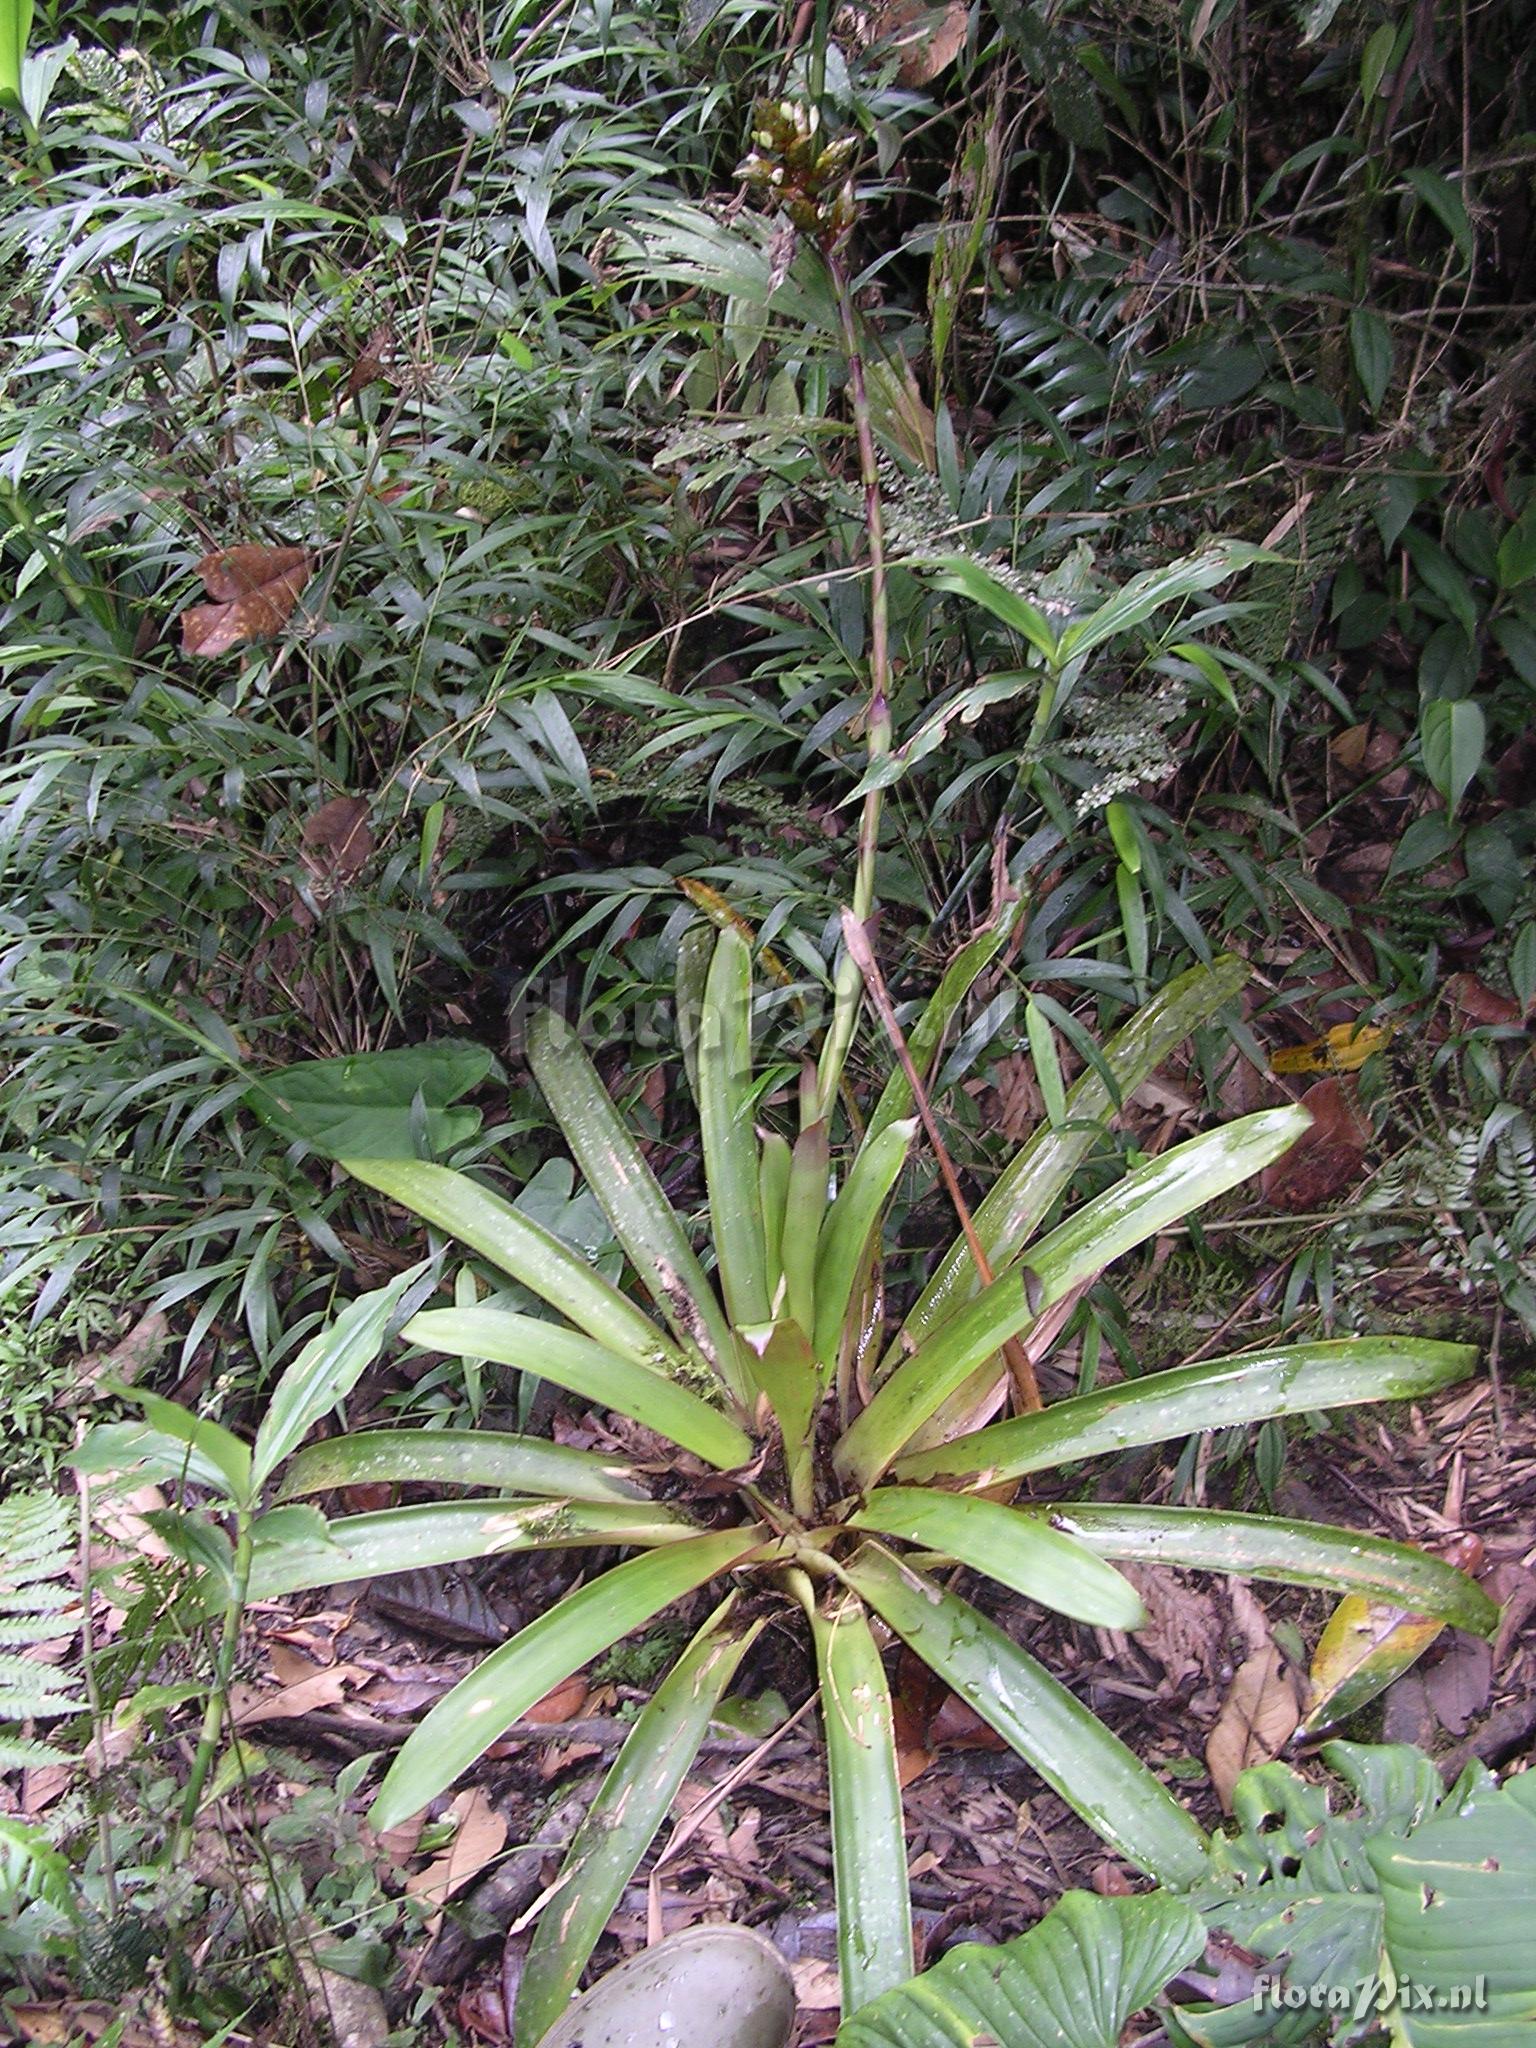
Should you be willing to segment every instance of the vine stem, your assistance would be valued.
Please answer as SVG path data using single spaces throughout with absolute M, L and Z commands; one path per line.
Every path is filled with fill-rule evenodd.
M 871 768 L 889 755 L 891 745 L 889 612 L 882 499 L 875 442 L 849 276 L 841 249 L 831 247 L 824 252 L 839 315 L 862 486 L 870 592 L 869 698 L 866 716 L 866 745 Z M 835 973 L 833 1016 L 819 1062 L 815 1100 L 817 1117 L 829 1117 L 853 1038 L 863 992 L 863 977 L 855 958 L 844 948 Z M 858 828 L 852 915 L 860 926 L 866 926 L 875 908 L 875 868 L 884 791 L 876 786 L 865 793 Z

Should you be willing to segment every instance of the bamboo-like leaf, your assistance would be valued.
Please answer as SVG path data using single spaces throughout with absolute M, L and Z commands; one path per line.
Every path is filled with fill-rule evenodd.
M 733 929 L 720 933 L 710 969 L 698 1037 L 699 1105 L 704 1169 L 721 1283 L 731 1322 L 738 1327 L 770 1320 L 757 1146 L 753 1116 L 751 1040 L 751 956 L 747 941 Z
M 899 1176 L 918 1127 L 917 1117 L 890 1121 L 877 1136 L 865 1138 L 844 1185 L 825 1216 L 817 1252 L 814 1288 L 815 1312 L 813 1347 L 820 1359 L 833 1360 L 871 1234 L 878 1228 L 887 1200 Z
M 253 1498 L 251 1451 L 234 1434 L 209 1418 L 197 1416 L 174 1401 L 136 1389 L 122 1388 L 116 1390 L 142 1408 L 146 1421 L 99 1425 L 91 1431 L 69 1463 L 88 1475 L 138 1466 L 157 1479 L 200 1486 L 242 1505 Z
M 995 1275 L 1025 1246 L 1119 1105 L 1099 1072 L 1090 1066 L 1067 1094 L 1064 1122 L 1058 1127 L 1042 1126 L 1011 1160 L 974 1213 L 974 1228 Z M 1102 1061 L 1122 1100 L 1161 1064 L 1173 1048 L 1235 996 L 1249 973 L 1246 962 L 1226 955 L 1177 977 L 1140 1009 L 1103 1048 Z M 905 1356 L 980 1287 L 980 1282 L 964 1234 L 956 1237 L 907 1320 L 891 1357 Z
M 908 1038 L 908 1050 L 917 1073 L 926 1080 L 938 1054 L 951 1021 L 976 980 L 1000 950 L 1012 930 L 1012 918 L 998 922 L 969 941 L 950 962 Z M 911 1086 L 904 1068 L 899 1063 L 889 1078 L 866 1127 L 864 1143 L 868 1145 L 892 1123 L 911 1114 L 914 1105 Z
M 801 1131 L 793 1147 L 781 1253 L 785 1282 L 784 1312 L 809 1335 L 815 1326 L 815 1276 L 819 1239 L 827 1208 L 830 1167 L 830 1144 L 827 1122 L 818 1119 Z
M 485 1306 L 424 1311 L 413 1318 L 404 1331 L 407 1338 L 430 1349 L 484 1359 L 537 1375 L 616 1412 L 630 1416 L 723 1470 L 749 1463 L 754 1448 L 745 1431 L 687 1386 L 551 1323 Z
M 922 559 L 920 566 L 933 571 L 932 580 L 937 588 L 963 596 L 982 607 L 1031 645 L 1047 662 L 1054 663 L 1058 655 L 1058 639 L 1044 614 L 1015 588 L 1006 570 L 990 566 L 974 556 L 946 555 Z
M 535 1020 L 529 1034 L 529 1064 L 582 1173 L 645 1288 L 686 1350 L 700 1350 L 739 1399 L 745 1391 L 735 1380 L 740 1370 L 730 1329 L 684 1229 L 574 1033 L 562 1019 L 546 1011 Z
M 728 1599 L 706 1622 L 643 1709 L 566 1854 L 553 1897 L 541 1917 L 530 1946 L 517 1994 L 513 2038 L 520 2048 L 532 2048 L 564 2012 L 597 1941 L 683 1783 L 708 1729 L 712 1715 L 763 1621 L 740 1633 L 727 1627 Z
M 471 1500 L 423 1504 L 340 1518 L 315 1528 L 320 1519 L 311 1508 L 281 1507 L 257 1520 L 250 1597 L 263 1600 L 316 1587 L 526 1550 L 600 1545 L 675 1546 L 697 1534 L 696 1526 L 675 1511 L 645 1503 L 538 1502 Z
M 283 1475 L 278 1498 L 290 1499 L 348 1485 L 397 1481 L 491 1487 L 507 1493 L 598 1502 L 640 1501 L 647 1497 L 633 1470 L 615 1458 L 534 1437 L 478 1430 L 393 1429 L 352 1433 L 309 1446 L 292 1458 Z
M 1184 1888 L 1206 1873 L 1208 1845 L 1204 1832 L 1125 1745 L 1085 1706 L 977 1610 L 904 1564 L 879 1544 L 866 1544 L 844 1569 L 847 1580 L 900 1637 L 1018 1752 L 1114 1850 L 1165 1884 Z
M 846 1434 L 836 1455 L 839 1468 L 858 1484 L 869 1485 L 935 1410 L 1003 1343 L 1026 1328 L 1046 1308 L 1122 1254 L 1253 1175 L 1290 1146 L 1310 1122 L 1305 1110 L 1291 1105 L 1245 1117 L 1189 1140 L 1133 1173 L 1080 1210 L 1033 1249 L 1029 1268 L 1014 1265 L 950 1318 L 908 1362 L 893 1372 Z
M 412 1733 L 388 1773 L 368 1817 L 377 1831 L 397 1824 L 443 1791 L 547 1691 L 672 1603 L 735 1566 L 765 1539 L 763 1530 L 751 1527 L 704 1535 L 631 1559 L 567 1596 L 495 1651 L 470 1675 L 438 1702 Z
M 1476 1363 L 1475 1347 L 1394 1337 L 1327 1340 L 1205 1361 L 1063 1401 L 1042 1413 L 991 1426 L 952 1443 L 900 1459 L 894 1470 L 901 1480 L 925 1480 L 943 1475 L 968 1475 L 977 1489 L 1081 1458 L 1272 1417 L 1387 1399 L 1417 1398 L 1465 1377 Z
M 1165 607 L 1209 590 L 1247 567 L 1277 560 L 1275 554 L 1253 543 L 1218 537 L 1198 552 L 1132 577 L 1092 613 L 1064 628 L 1060 641 L 1061 661 L 1084 655 L 1119 634 L 1145 622 Z
M 1498 1626 L 1499 1609 L 1473 1580 L 1453 1566 L 1414 1547 L 1343 1528 L 1263 1516 L 1172 1507 L 1073 1502 L 1030 1511 L 1103 1558 L 1139 1561 L 1246 1576 L 1273 1582 L 1320 1587 L 1388 1599 L 1473 1632 L 1487 1635 Z
M 1145 1608 L 1134 1587 L 1088 1547 L 1040 1516 L 991 1501 L 926 1488 L 878 1487 L 851 1520 L 852 1526 L 897 1536 L 977 1569 L 1026 1597 L 1089 1625 L 1130 1631 L 1146 1624 Z
M 335 1320 L 309 1341 L 282 1374 L 254 1440 L 252 1486 L 259 1489 L 279 1464 L 297 1448 L 314 1424 L 348 1394 L 378 1353 L 403 1296 L 429 1269 L 425 1261 L 402 1273 L 385 1286 L 350 1301 Z
M 905 1840 L 890 1695 L 880 1654 L 860 1601 L 847 1596 L 830 1616 L 814 1612 L 812 1623 L 818 1663 L 830 1793 L 842 2011 L 849 2014 L 913 1975 L 913 1958 Z
M 601 1277 L 568 1245 L 498 1196 L 454 1170 L 423 1161 L 349 1159 L 341 1162 L 348 1172 L 473 1249 L 552 1306 L 595 1341 L 624 1357 L 662 1372 L 675 1369 L 679 1355 L 639 1307 Z

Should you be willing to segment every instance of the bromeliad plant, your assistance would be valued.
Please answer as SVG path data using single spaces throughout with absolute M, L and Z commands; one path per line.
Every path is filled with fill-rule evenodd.
M 480 1182 L 443 1166 L 409 1159 L 352 1159 L 349 1170 L 539 1298 L 549 1317 L 484 1300 L 419 1310 L 404 1325 L 410 1341 L 534 1374 L 648 1431 L 668 1448 L 628 1461 L 518 1435 L 372 1430 L 297 1447 L 377 1348 L 414 1275 L 350 1308 L 347 1342 L 315 1339 L 279 1386 L 252 1459 L 154 1413 L 164 1462 L 195 1457 L 199 1477 L 237 1481 L 244 1509 L 235 1568 L 243 1597 L 263 1597 L 438 1561 L 537 1548 L 620 1545 L 636 1553 L 571 1593 L 500 1647 L 428 1713 L 387 1772 L 372 1818 L 387 1827 L 437 1797 L 554 1684 L 669 1607 L 714 1588 L 711 1610 L 637 1722 L 567 1859 L 533 1942 L 516 2009 L 517 2042 L 534 2044 L 562 2011 L 607 1920 L 681 1785 L 717 1706 L 770 1613 L 786 1604 L 804 1615 L 813 1649 L 829 1765 L 845 2014 L 906 1979 L 912 1966 L 901 1807 L 882 1639 L 891 1630 L 981 1714 L 1120 1854 L 1169 1886 L 1189 1887 L 1207 1872 L 1207 1837 L 1157 1779 L 1096 1717 L 934 1569 L 955 1563 L 1080 1622 L 1134 1630 L 1144 1619 L 1140 1597 L 1115 1564 L 1133 1558 L 1372 1594 L 1485 1631 L 1495 1611 L 1471 1581 L 1430 1556 L 1350 1531 L 1222 1512 L 1014 1500 L 1026 1475 L 1215 1427 L 1435 1389 L 1470 1370 L 1470 1348 L 1393 1339 L 1312 1343 L 1203 1362 L 989 1423 L 1010 1355 L 1046 1344 L 1078 1291 L 1114 1259 L 1253 1175 L 1296 1139 L 1306 1115 L 1291 1107 L 1253 1114 L 1177 1146 L 1039 1234 L 1116 1101 L 1236 991 L 1242 966 L 1226 959 L 1176 980 L 1121 1031 L 1000 1177 L 888 1346 L 882 1344 L 883 1217 L 916 1135 L 911 1074 L 891 1077 L 852 1156 L 834 1166 L 812 1076 L 796 1140 L 756 1127 L 767 1109 L 752 1070 L 750 946 L 729 929 L 709 959 L 688 1060 L 700 1125 L 713 1277 L 568 1026 L 547 1016 L 534 1029 L 530 1057 L 541 1087 L 655 1314 Z M 305 1498 L 363 1479 L 491 1488 L 494 1495 L 323 1520 Z M 958 956 L 912 1035 L 912 1075 L 928 1070 L 964 993 L 1001 943 L 992 931 Z M 255 1491 L 275 1474 L 280 1506 L 256 1513 Z

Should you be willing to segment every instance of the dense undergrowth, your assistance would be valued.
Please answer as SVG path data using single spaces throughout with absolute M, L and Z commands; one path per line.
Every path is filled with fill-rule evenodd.
M 1383 1326 L 1448 1281 L 1517 1348 L 1536 1327 L 1536 1189 L 1525 1022 L 1536 994 L 1536 504 L 1530 441 L 1530 55 L 1513 11 L 1377 5 L 912 9 L 626 4 L 251 8 L 227 4 L 40 10 L 22 108 L 3 115 L 0 721 L 0 1378 L 13 1476 L 46 1475 L 73 1437 L 82 1357 L 146 1311 L 168 1317 L 167 1373 L 193 1403 L 236 1422 L 343 1299 L 409 1263 L 382 1208 L 270 1115 L 252 1086 L 295 1062 L 457 1038 L 497 1062 L 450 1143 L 411 1105 L 418 1148 L 489 1166 L 600 1265 L 616 1252 L 567 1175 L 522 1053 L 525 1018 L 545 1001 L 577 1019 L 685 1209 L 700 1191 L 670 1090 L 678 955 L 714 924 L 749 932 L 781 1080 L 829 1023 L 868 791 L 883 789 L 871 875 L 883 973 L 907 1016 L 975 928 L 1028 906 L 948 1050 L 938 1093 L 962 1181 L 984 1189 L 1006 1153 L 1009 1090 L 1033 1121 L 1114 1026 L 1184 967 L 1234 947 L 1258 970 L 1248 1011 L 1199 1039 L 1192 1116 L 1251 1108 L 1272 1051 L 1357 1019 L 1394 1034 L 1355 1084 L 1379 1173 L 1339 1219 L 1329 1191 L 1262 1244 L 1286 1280 L 1261 1306 L 1303 1336 Z M 818 144 L 848 138 L 847 302 L 739 168 L 777 102 L 819 110 Z M 1073 1312 L 1082 1357 L 1163 1363 L 1127 1301 L 1099 1286 Z M 421 1424 L 477 1413 L 485 1389 L 458 1365 L 392 1380 L 382 1411 Z M 1244 1307 L 1259 1257 L 1196 1238 L 1182 1309 Z M 857 361 L 874 430 L 888 644 L 872 646 L 871 518 L 853 425 Z M 895 1199 L 910 1242 L 948 1240 L 949 1215 L 913 1173 Z M 1077 661 L 1044 656 L 1029 619 L 1103 622 Z M 866 1037 L 847 1070 L 846 1104 L 867 1111 L 887 1065 Z M 1128 1135 L 1091 1149 L 1076 1191 L 1110 1185 L 1135 1149 Z M 871 735 L 870 663 L 885 664 L 889 737 Z

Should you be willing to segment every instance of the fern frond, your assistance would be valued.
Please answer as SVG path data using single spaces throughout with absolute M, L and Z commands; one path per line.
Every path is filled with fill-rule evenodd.
M 77 1594 L 65 1581 L 75 1561 L 75 1549 L 67 1511 L 56 1495 L 31 1491 L 0 1501 L 0 1646 L 0 1723 L 55 1718 L 78 1712 L 83 1704 L 71 1676 L 20 1652 L 25 1646 L 74 1637 L 80 1622 L 68 1611 L 77 1605 Z M 12 1768 L 18 1751 L 22 1763 L 36 1763 L 45 1746 L 0 1737 L 0 1768 Z

